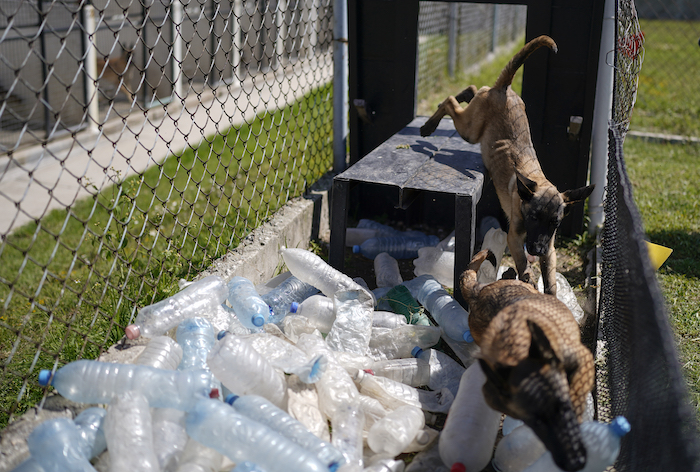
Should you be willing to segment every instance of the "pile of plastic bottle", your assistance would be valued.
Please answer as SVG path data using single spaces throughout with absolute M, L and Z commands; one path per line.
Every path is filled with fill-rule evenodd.
M 468 326 L 468 314 L 428 269 L 412 280 L 402 281 L 395 255 L 388 249 L 374 254 L 377 290 L 370 291 L 362 279 L 354 279 L 328 265 L 322 258 L 306 250 L 282 248 L 280 252 L 289 272 L 257 287 L 246 278 L 209 276 L 187 285 L 173 296 L 142 309 L 125 332 L 128 339 L 146 338 L 150 340 L 132 365 L 82 360 L 39 374 L 39 383 L 52 386 L 59 395 L 88 407 L 73 420 L 55 418 L 38 425 L 28 438 L 30 456 L 16 471 L 153 471 L 216 472 L 220 471 L 323 472 L 479 471 L 491 463 L 497 471 L 557 471 L 549 453 L 528 427 L 489 408 L 483 398 L 484 373 L 473 360 L 478 348 L 473 344 Z M 584 471 L 601 471 L 613 463 L 619 451 L 620 438 L 630 427 L 621 416 L 609 425 L 587 420 L 581 427 L 589 458 Z M 364 254 L 380 246 L 376 228 L 364 227 L 366 239 L 355 245 Z M 449 239 L 423 247 L 450 252 Z M 442 338 L 455 356 L 433 348 Z M 493 454 L 499 431 L 504 435 Z M 413 458 L 407 467 L 403 457 Z

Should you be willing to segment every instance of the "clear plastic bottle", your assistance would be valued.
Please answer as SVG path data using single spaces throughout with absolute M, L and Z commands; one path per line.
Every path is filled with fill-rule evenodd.
M 314 383 L 318 381 L 325 371 L 327 364 L 327 358 L 323 355 L 309 356 L 304 352 L 293 344 L 279 337 L 266 333 L 261 333 L 245 337 L 251 343 L 257 352 L 270 362 L 272 366 L 288 374 L 293 374 L 298 376 L 303 383 Z
M 253 329 L 262 326 L 268 319 L 271 313 L 270 308 L 262 299 L 258 294 L 253 283 L 249 280 L 243 277 L 235 276 L 228 283 L 228 301 L 235 313 L 237 318 L 246 328 Z
M 289 312 L 307 317 L 312 324 L 323 334 L 327 334 L 331 329 L 336 316 L 335 313 L 333 299 L 322 295 L 313 295 L 300 303 L 292 303 Z
M 405 316 L 388 311 L 374 311 L 373 316 L 372 327 L 380 327 L 392 329 L 407 325 L 407 322 Z
M 208 447 L 193 439 L 189 438 L 184 450 L 179 459 L 179 463 L 176 472 L 219 472 L 224 458 L 222 454 L 212 448 Z
M 405 468 L 405 462 L 402 460 L 385 459 L 381 459 L 373 463 L 367 467 L 363 469 L 363 472 L 404 472 Z
M 481 248 L 485 249 L 489 248 L 494 255 L 496 260 L 495 266 L 490 260 L 485 260 L 482 264 L 477 273 L 477 281 L 480 283 L 494 283 L 497 279 L 498 270 L 500 267 L 501 261 L 507 246 L 507 234 L 499 228 L 492 228 L 485 234 Z
M 216 311 L 217 306 L 222 304 L 226 299 L 228 292 L 225 281 L 221 277 L 212 275 L 203 278 L 189 285 L 176 294 L 161 301 L 143 308 L 139 312 L 133 324 L 126 327 L 125 332 L 128 339 L 136 339 L 141 336 L 150 337 L 161 335 L 176 326 L 185 319 L 197 316 L 207 316 Z
M 153 449 L 159 465 L 162 470 L 175 470 L 178 463 L 180 456 L 184 450 L 188 440 L 184 421 L 186 413 L 182 411 L 168 408 L 154 408 L 151 412 L 153 435 Z
M 372 332 L 373 310 L 374 306 L 373 302 L 365 297 L 366 291 L 350 290 L 337 293 L 334 297 L 334 303 L 336 318 L 326 338 L 327 345 L 333 350 L 353 353 L 364 356 L 369 355 L 369 345 Z
M 444 251 L 437 247 L 426 247 L 418 249 L 418 256 L 413 262 L 415 267 L 413 272 L 417 277 L 426 274 L 431 275 L 437 279 L 441 284 L 450 288 L 454 288 L 454 269 L 455 253 L 450 251 Z
M 359 393 L 352 379 L 346 370 L 340 365 L 336 359 L 335 354 L 328 346 L 322 337 L 311 334 L 302 334 L 297 342 L 297 346 L 309 355 L 314 356 L 320 354 L 325 355 L 328 360 L 328 365 L 325 373 L 315 385 L 318 393 L 319 405 L 319 409 L 327 418 L 332 419 L 335 412 L 339 405 L 356 401 Z
M 466 369 L 448 355 L 441 351 L 433 349 L 422 349 L 416 345 L 411 354 L 416 358 L 426 361 L 429 365 L 430 379 L 427 385 L 434 390 L 439 390 L 443 388 L 448 388 L 456 396 L 462 375 Z
M 368 432 L 371 427 L 374 423 L 387 415 L 388 411 L 377 399 L 367 395 L 359 394 L 358 399 L 359 403 L 364 413 L 365 420 L 364 431 Z
M 286 279 L 269 292 L 261 297 L 265 303 L 269 305 L 272 311 L 268 322 L 274 323 L 279 325 L 287 314 L 290 312 L 290 307 L 293 302 L 300 303 L 311 296 L 319 292 L 317 288 L 303 281 L 292 275 Z
M 377 399 L 386 409 L 392 410 L 404 405 L 410 405 L 431 412 L 447 413 L 455 398 L 447 388 L 440 391 L 429 391 L 418 389 L 402 383 L 383 377 L 375 376 L 368 372 L 358 371 L 354 381 L 359 385 L 361 393 Z
M 349 467 L 362 468 L 363 460 L 363 431 L 365 423 L 365 416 L 364 411 L 358 401 L 353 401 L 349 402 L 343 402 L 339 405 L 331 419 L 331 424 L 333 432 L 332 443 L 335 449 L 340 452 L 344 459 L 346 465 L 343 470 Z
M 630 431 L 630 423 L 622 416 L 618 416 L 609 424 L 602 423 L 595 421 L 586 421 L 581 424 L 581 433 L 586 452 L 586 463 L 581 472 L 602 472 L 614 463 L 620 451 L 620 439 Z M 551 453 L 547 451 L 536 461 L 523 471 L 530 472 L 559 472 L 562 470 L 556 466 L 552 459 Z
M 380 328 L 372 328 L 372 334 L 369 345 L 370 351 L 370 355 L 376 360 L 381 360 L 411 357 L 411 353 L 414 347 L 418 346 L 424 349 L 431 347 L 438 343 L 440 339 L 441 333 L 439 328 L 434 326 L 410 325 L 406 325 L 394 329 Z
M 505 437 L 512 432 L 512 431 L 525 423 L 522 420 L 516 419 L 506 414 L 502 426 L 502 432 Z
M 233 393 L 240 395 L 255 394 L 263 396 L 279 407 L 284 407 L 286 395 L 286 382 L 283 374 L 278 371 L 259 353 L 255 349 L 249 341 L 242 337 L 228 334 L 217 342 L 211 350 L 207 359 L 207 363 L 212 372 L 221 383 Z
M 436 236 L 432 235 L 424 237 L 401 236 L 378 237 L 369 239 L 365 241 L 360 245 L 353 246 L 353 253 L 358 253 L 369 259 L 374 259 L 380 253 L 386 252 L 396 259 L 402 259 L 417 258 L 419 248 L 430 246 L 436 246 L 440 241 Z
M 326 296 L 332 298 L 335 293 L 342 291 L 363 289 L 351 278 L 331 266 L 320 257 L 307 250 L 296 248 L 282 248 L 280 252 L 290 272 L 299 279 L 317 288 Z M 366 296 L 371 298 L 370 294 Z
M 450 234 L 442 240 L 440 242 L 436 247 L 444 251 L 455 252 L 455 229 Z
M 137 391 L 127 391 L 114 397 L 108 406 L 104 424 L 105 435 L 110 455 L 111 472 L 138 472 L 161 471 L 153 446 L 153 434 L 152 421 L 149 403 L 146 397 Z
M 581 306 L 579 305 L 578 300 L 571 286 L 565 277 L 565 276 L 558 272 L 556 272 L 555 277 L 557 293 L 556 294 L 557 299 L 564 303 L 572 313 L 576 321 L 581 325 L 584 321 L 585 313 Z M 544 292 L 544 283 L 542 278 L 540 275 L 538 282 L 538 289 L 540 292 Z
M 287 413 L 300 422 L 312 433 L 322 440 L 330 442 L 330 434 L 326 417 L 320 412 L 318 392 L 315 387 L 308 384 L 303 383 L 298 377 L 290 376 L 287 382 L 288 386 L 288 392 Z
M 468 324 L 468 313 L 458 302 L 443 289 L 439 282 L 429 275 L 424 275 L 403 283 L 411 292 L 416 299 L 428 310 L 435 320 L 442 328 L 446 335 L 456 340 L 471 343 L 473 340 Z
M 377 236 L 378 232 L 376 230 L 367 228 L 346 228 L 346 239 L 345 243 L 346 247 L 352 247 L 361 244 L 366 240 Z
M 188 434 L 197 441 L 220 452 L 236 463 L 247 461 L 254 462 L 268 472 L 320 472 L 329 470 L 314 454 L 266 426 L 237 412 L 230 406 L 217 400 L 203 399 L 198 402 L 186 417 L 186 426 Z
M 396 456 L 401 453 L 406 446 L 408 446 L 425 425 L 425 419 L 422 410 L 414 406 L 407 405 L 398 407 L 398 408 L 390 412 L 383 418 L 376 422 L 369 431 L 367 440 L 370 447 L 375 453 L 385 454 L 392 456 Z
M 211 392 L 212 373 L 203 370 L 183 371 L 174 371 L 159 369 L 144 365 L 110 363 L 90 360 L 77 360 L 62 367 L 53 374 L 47 370 L 42 370 L 39 375 L 39 383 L 44 386 L 50 384 L 64 397 L 75 402 L 93 404 L 108 404 L 114 396 L 133 390 L 144 394 L 152 407 L 173 408 L 186 411 L 202 396 L 208 397 Z
M 458 392 L 450 409 L 443 429 L 439 439 L 439 449 L 442 460 L 449 467 L 453 467 L 458 463 L 463 465 L 468 471 L 475 470 L 482 470 L 490 462 L 500 423 L 501 413 L 490 408 L 485 402 L 482 391 L 486 378 L 479 363 L 473 363 L 462 375 Z
M 385 251 L 377 255 L 374 260 L 374 268 L 377 287 L 392 287 L 403 282 L 398 263 L 398 261 Z
M 157 336 L 150 339 L 145 348 L 134 361 L 133 363 L 139 365 L 145 365 L 166 370 L 176 370 L 181 361 L 183 354 L 182 347 L 174 340 L 168 336 Z
M 178 367 L 179 370 L 201 369 L 208 369 L 206 362 L 206 358 L 210 350 L 216 342 L 216 334 L 213 327 L 209 321 L 201 317 L 194 317 L 183 321 L 178 326 L 176 332 L 176 339 L 178 344 L 182 347 L 183 355 L 182 359 Z
M 239 464 L 238 464 L 229 471 L 232 472 L 267 472 L 259 466 L 253 462 L 249 461 L 245 461 Z
M 35 427 L 28 437 L 27 442 L 31 456 L 14 470 L 28 471 L 32 470 L 48 472 L 79 471 L 94 471 L 89 459 L 98 455 L 106 449 L 106 444 L 102 425 L 106 411 L 102 408 L 92 407 L 83 411 L 72 421 L 66 418 L 56 418 L 45 421 Z
M 251 419 L 267 426 L 315 454 L 323 463 L 327 465 L 330 471 L 334 472 L 344 461 L 343 454 L 330 443 L 322 440 L 310 432 L 303 424 L 292 417 L 285 411 L 279 408 L 266 399 L 256 395 L 248 395 L 240 396 L 233 394 L 226 397 L 226 403 L 232 405 L 236 411 Z
M 430 380 L 430 366 L 428 362 L 422 359 L 410 358 L 399 358 L 394 359 L 379 361 L 372 364 L 371 371 L 376 375 L 388 378 L 405 384 L 414 387 L 418 387 L 427 386 Z
M 388 225 L 386 225 L 370 219 L 360 219 L 356 227 L 362 229 L 370 229 L 375 231 L 381 235 L 391 235 L 400 234 L 402 232 Z
M 492 462 L 494 469 L 499 472 L 520 472 L 533 463 L 541 456 L 545 453 L 546 449 L 544 445 L 536 435 L 532 429 L 523 424 L 517 427 L 509 434 L 501 439 L 496 448 Z

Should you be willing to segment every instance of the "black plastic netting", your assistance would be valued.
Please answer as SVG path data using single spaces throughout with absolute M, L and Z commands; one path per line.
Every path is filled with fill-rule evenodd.
M 631 432 L 622 438 L 621 451 L 615 467 L 619 471 L 645 471 L 700 470 L 695 413 L 689 404 L 673 337 L 659 285 L 648 255 L 642 221 L 633 197 L 632 186 L 627 174 L 623 152 L 623 144 L 636 94 L 637 79 L 642 59 L 642 48 L 633 0 L 618 0 L 613 111 L 609 131 L 607 186 L 604 206 L 605 222 L 602 237 L 602 277 L 599 310 L 599 322 L 597 398 L 599 420 L 608 421 L 619 415 L 625 416 L 631 424 Z

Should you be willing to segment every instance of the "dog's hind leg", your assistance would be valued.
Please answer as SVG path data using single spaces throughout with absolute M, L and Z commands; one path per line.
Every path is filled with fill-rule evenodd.
M 437 128 L 441 120 L 446 114 L 451 116 L 456 122 L 456 116 L 461 114 L 464 112 L 464 108 L 460 106 L 459 102 L 470 102 L 475 95 L 477 90 L 475 86 L 472 85 L 458 94 L 457 97 L 449 96 L 440 105 L 436 111 L 426 122 L 420 129 L 421 136 L 425 137 L 431 135 Z

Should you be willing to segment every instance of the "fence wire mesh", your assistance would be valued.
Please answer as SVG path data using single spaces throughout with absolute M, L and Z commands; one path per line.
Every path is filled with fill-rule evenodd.
M 447 78 L 457 76 L 479 66 L 491 54 L 502 47 L 524 38 L 527 12 L 527 6 L 515 5 L 439 2 L 420 2 L 419 26 L 418 77 L 417 93 L 419 102 L 443 86 Z M 456 93 L 452 89 L 447 93 Z
M 700 137 L 700 85 L 697 79 L 700 69 L 700 2 L 679 0 L 660 1 L 656 0 L 638 0 L 636 4 L 639 18 L 640 35 L 645 39 L 645 65 L 639 76 L 639 97 L 631 123 L 631 130 L 696 137 Z
M 81 357 L 94 358 L 119 339 L 137 309 L 176 292 L 179 278 L 191 278 L 237 243 L 290 198 L 297 196 L 332 166 L 332 13 L 330 0 L 139 0 L 1 0 L 0 9 L 0 293 L 0 427 L 42 398 L 43 392 L 36 382 L 36 373 Z
M 597 349 L 602 360 L 599 364 L 597 390 L 598 418 L 605 422 L 621 414 L 629 419 L 633 429 L 622 440 L 620 455 L 615 465 L 617 471 L 697 470 L 700 466 L 697 427 L 694 413 L 689 403 L 662 295 L 649 259 L 640 215 L 633 198 L 632 185 L 627 174 L 623 152 L 623 145 L 635 99 L 644 46 L 633 0 L 619 0 L 618 4 L 613 106 L 609 135 L 609 153 L 606 196 L 604 205 L 605 220 L 602 238 L 602 278 L 599 312 L 600 334 Z

